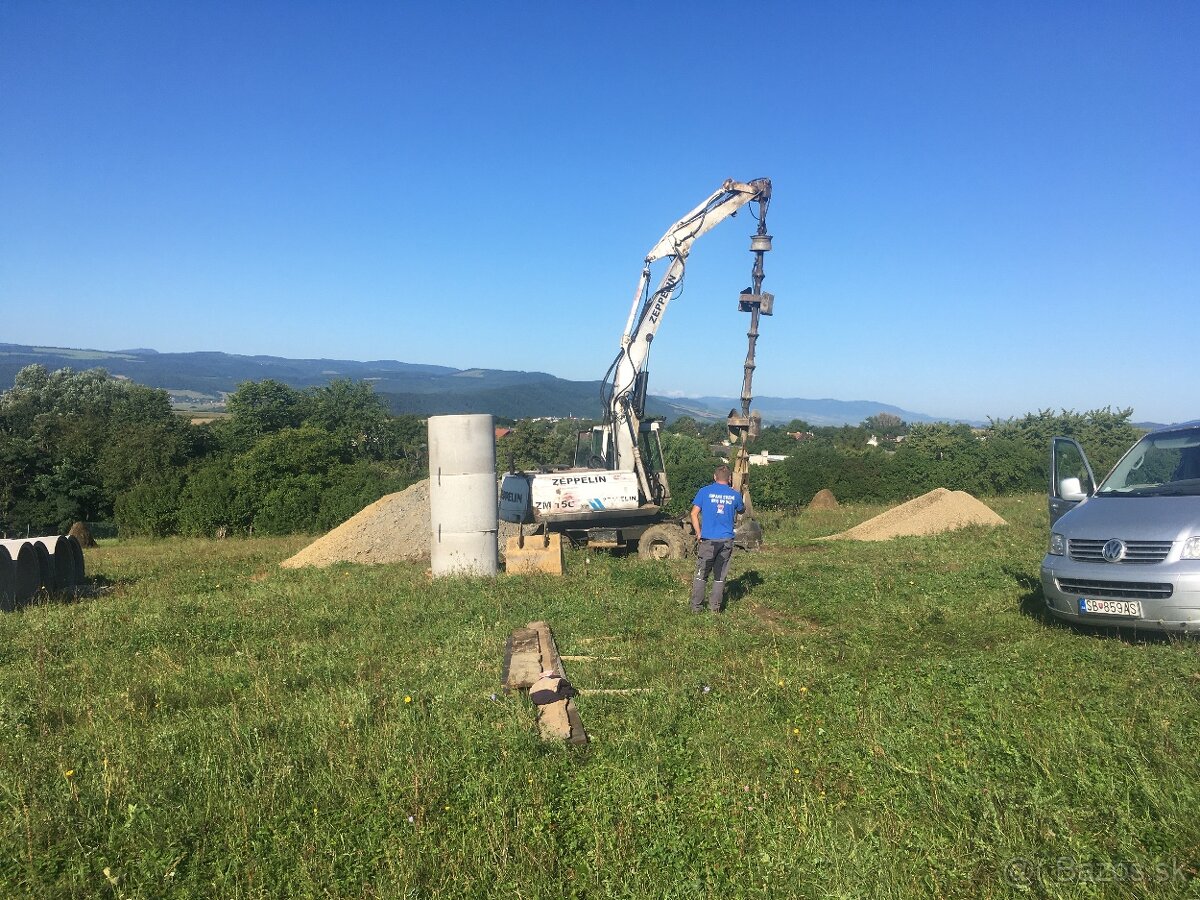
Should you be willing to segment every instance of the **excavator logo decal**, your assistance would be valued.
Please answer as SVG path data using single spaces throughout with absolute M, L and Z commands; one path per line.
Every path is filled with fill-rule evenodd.
M 657 293 L 657 300 L 648 318 L 651 323 L 656 323 L 661 315 L 666 301 L 675 287 L 676 279 L 670 277 L 662 286 Z

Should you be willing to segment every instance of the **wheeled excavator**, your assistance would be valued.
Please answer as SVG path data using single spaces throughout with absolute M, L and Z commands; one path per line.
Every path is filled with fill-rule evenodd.
M 736 540 L 744 548 L 761 545 L 761 529 L 751 516 L 748 443 L 757 435 L 761 420 L 750 411 L 752 378 L 760 315 L 773 315 L 774 295 L 762 291 L 763 255 L 772 249 L 766 221 L 772 183 L 766 178 L 743 183 L 727 179 L 713 194 L 673 225 L 646 255 L 617 355 L 604 378 L 602 394 L 604 412 L 601 424 L 581 433 L 575 467 L 553 471 L 508 473 L 501 479 L 499 514 L 504 521 L 537 526 L 542 533 L 564 535 L 575 544 L 607 549 L 636 547 L 644 557 L 681 558 L 689 554 L 695 542 L 688 520 L 670 518 L 662 511 L 671 495 L 660 439 L 661 421 L 645 415 L 650 349 L 668 307 L 679 294 L 693 242 L 750 203 L 756 206 L 757 231 L 751 236 L 752 284 L 738 296 L 739 309 L 750 314 L 749 347 L 745 363 L 740 410 L 731 410 L 727 420 L 730 444 L 739 448 L 733 464 L 733 486 L 744 495 L 747 511 L 737 528 Z M 650 290 L 652 265 L 661 260 L 669 261 L 656 289 Z

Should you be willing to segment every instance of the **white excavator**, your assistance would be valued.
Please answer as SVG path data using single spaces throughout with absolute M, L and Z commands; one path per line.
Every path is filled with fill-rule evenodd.
M 744 495 L 747 511 L 737 529 L 737 541 L 745 547 L 761 545 L 761 530 L 751 516 L 747 444 L 758 434 L 759 418 L 749 410 L 759 315 L 772 315 L 774 296 L 761 290 L 764 253 L 771 249 L 771 238 L 766 229 L 766 214 L 772 191 L 769 178 L 744 183 L 728 180 L 702 203 L 674 224 L 647 254 L 615 360 L 603 380 L 603 422 L 580 435 L 574 468 L 534 472 L 510 472 L 501 479 L 499 514 L 504 521 L 531 525 L 544 534 L 566 535 L 574 544 L 607 549 L 637 548 L 641 555 L 659 558 L 682 558 L 690 553 L 696 541 L 687 519 L 670 519 L 661 511 L 671 496 L 659 435 L 661 421 L 645 416 L 650 348 L 671 301 L 679 295 L 691 246 L 701 236 L 751 202 L 757 206 L 757 232 L 751 237 L 752 285 L 739 295 L 739 309 L 751 315 L 740 412 L 732 409 L 727 421 L 731 446 L 739 448 L 733 467 L 733 486 Z M 650 292 L 651 265 L 660 260 L 670 260 L 657 288 Z

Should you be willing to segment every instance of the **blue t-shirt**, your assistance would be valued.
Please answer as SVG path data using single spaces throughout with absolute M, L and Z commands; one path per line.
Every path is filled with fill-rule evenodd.
M 744 512 L 745 506 L 741 494 L 728 485 L 715 482 L 699 490 L 693 502 L 693 506 L 699 507 L 701 516 L 701 538 L 709 540 L 731 540 L 734 536 L 735 514 Z

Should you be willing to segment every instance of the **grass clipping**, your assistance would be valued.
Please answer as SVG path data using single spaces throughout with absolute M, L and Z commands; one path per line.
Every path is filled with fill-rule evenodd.
M 889 510 L 848 530 L 826 538 L 869 541 L 881 541 L 903 536 L 922 536 L 977 525 L 989 526 L 1006 525 L 1006 521 L 983 503 L 966 492 L 939 488 Z
M 383 564 L 430 559 L 431 523 L 429 482 L 426 478 L 401 491 L 383 497 L 280 564 L 283 568 L 325 567 L 342 562 L 362 564 Z M 517 526 L 499 522 L 499 545 L 502 552 L 508 536 L 517 535 Z

